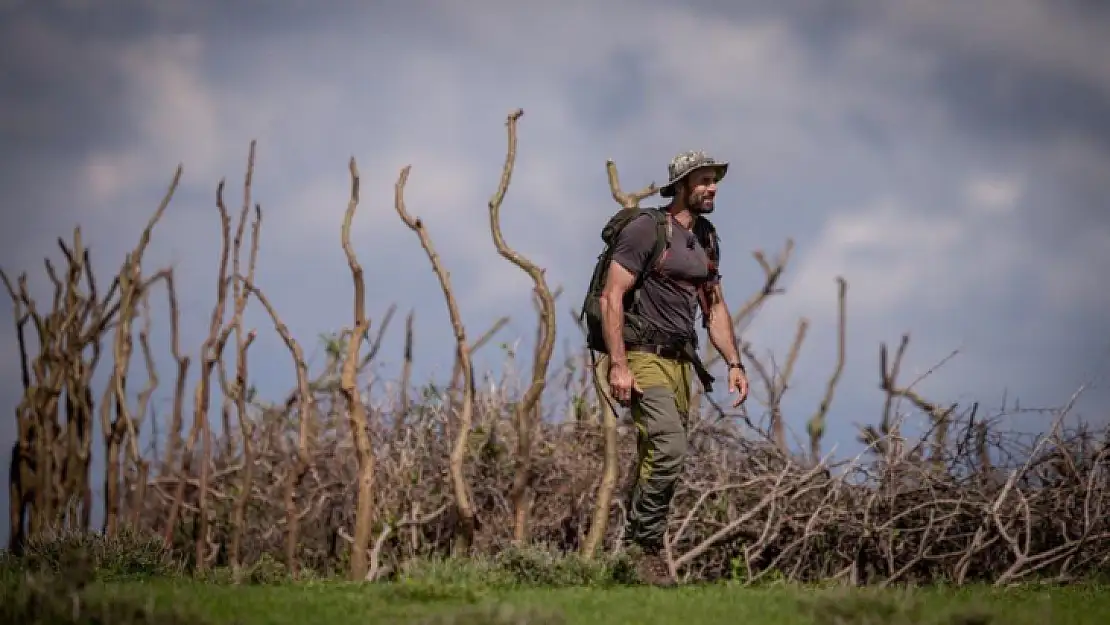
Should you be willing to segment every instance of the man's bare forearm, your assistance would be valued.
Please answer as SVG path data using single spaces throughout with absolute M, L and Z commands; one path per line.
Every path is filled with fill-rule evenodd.
M 708 332 L 711 343 L 728 363 L 739 363 L 739 356 L 736 339 L 730 313 L 722 295 L 719 287 L 709 291 L 710 307 Z
M 713 345 L 725 360 L 730 363 L 740 362 L 735 335 L 729 314 L 725 310 L 724 314 L 716 314 L 711 320 L 709 328 L 709 337 Z
M 623 336 L 623 301 L 619 298 L 613 298 L 602 296 L 600 299 L 603 336 L 608 352 L 611 364 L 620 365 L 626 364 L 627 360 Z

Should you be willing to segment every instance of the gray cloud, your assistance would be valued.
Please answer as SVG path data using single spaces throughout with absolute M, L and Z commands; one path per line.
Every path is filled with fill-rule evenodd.
M 1047 15 L 1044 2 L 888 3 L 882 11 L 859 4 L 791 2 L 736 8 L 718 2 L 554 5 L 414 3 L 403 11 L 343 1 L 322 12 L 310 4 L 127 1 L 92 10 L 84 3 L 35 3 L 0 9 L 0 107 L 8 222 L 18 224 L 0 235 L 0 265 L 10 272 L 28 269 L 42 294 L 41 257 L 79 222 L 106 273 L 121 261 L 179 161 L 186 165 L 183 186 L 155 235 L 147 266 L 173 264 L 179 273 L 187 345 L 196 351 L 212 304 L 218 226 L 213 202 L 216 180 L 228 177 L 228 203 L 237 208 L 247 143 L 260 140 L 255 196 L 266 212 L 258 279 L 297 336 L 307 343 L 349 321 L 350 285 L 337 237 L 347 194 L 346 159 L 357 155 L 363 176 L 363 204 L 355 225 L 358 252 L 368 272 L 372 314 L 393 302 L 418 309 L 420 374 L 441 374 L 450 364 L 450 330 L 437 283 L 416 240 L 392 212 L 392 184 L 401 165 L 413 163 L 408 208 L 426 220 L 458 290 L 471 335 L 505 313 L 514 316 L 507 340 L 531 339 L 528 279 L 493 252 L 485 208 L 503 160 L 505 113 L 524 107 L 517 170 L 503 213 L 509 243 L 548 267 L 549 279 L 568 288 L 563 306 L 577 305 L 599 246 L 597 230 L 614 207 L 605 186 L 604 160 L 617 159 L 626 187 L 661 180 L 672 152 L 701 146 L 734 161 L 716 220 L 727 246 L 729 300 L 736 306 L 761 279 L 749 249 L 774 249 L 789 235 L 798 242 L 787 295 L 771 303 L 746 335 L 760 348 L 785 353 L 798 316 L 811 318 L 812 327 L 788 409 L 797 428 L 817 403 L 834 356 L 835 274 L 850 280 L 850 360 L 830 423 L 829 440 L 852 448 L 850 424 L 873 419 L 878 404 L 876 343 L 913 332 L 908 372 L 921 374 L 956 347 L 962 355 L 922 384 L 936 398 L 997 400 L 1005 390 L 1032 404 L 1061 403 L 1104 357 L 1108 297 L 1097 281 L 1110 269 L 1110 227 L 1104 217 L 1107 127 L 1097 114 L 1107 98 L 1106 43 L 1093 35 L 1106 11 L 1074 2 Z M 251 308 L 246 322 L 262 330 L 253 365 L 265 393 L 275 395 L 293 381 L 287 355 L 259 309 Z M 391 337 L 382 375 L 394 376 L 400 337 Z M 0 347 L 14 355 L 12 330 L 0 328 Z M 499 369 L 501 357 L 491 349 L 481 366 Z M 577 337 L 562 313 L 560 341 Z M 0 397 L 13 404 L 16 390 L 6 381 Z M 163 318 L 156 341 L 168 355 Z

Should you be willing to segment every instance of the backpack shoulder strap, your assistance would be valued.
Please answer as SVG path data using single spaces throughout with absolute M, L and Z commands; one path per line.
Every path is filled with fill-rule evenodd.
M 659 271 L 670 249 L 673 232 L 673 226 L 667 211 L 657 208 L 649 208 L 642 211 L 651 213 L 656 223 L 656 241 L 651 254 L 646 264 L 646 269 L 641 276 L 653 271 Z
M 709 265 L 710 283 L 719 278 L 719 263 L 720 257 L 719 238 L 715 227 L 710 220 L 705 217 L 699 215 L 695 220 L 692 230 L 699 243 L 705 250 L 709 259 Z
M 706 217 L 699 215 L 694 221 L 692 229 L 695 238 L 705 251 L 708 258 L 708 277 L 698 290 L 698 296 L 705 314 L 702 319 L 703 325 L 708 331 L 709 325 L 709 317 L 708 312 L 713 302 L 711 292 L 714 286 L 719 283 L 720 278 L 719 267 L 719 239 L 715 227 Z
M 648 215 L 655 221 L 657 234 L 656 241 L 640 275 L 641 281 L 644 275 L 657 268 L 661 263 L 666 252 L 670 246 L 672 231 L 671 222 L 666 211 L 656 207 L 635 209 L 622 209 L 612 216 L 603 229 L 601 235 L 606 245 L 606 254 L 610 253 L 621 231 L 633 221 L 641 216 Z

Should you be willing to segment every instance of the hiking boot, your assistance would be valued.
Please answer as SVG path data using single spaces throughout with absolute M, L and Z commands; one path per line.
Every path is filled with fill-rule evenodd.
M 662 553 L 657 552 L 651 553 L 641 553 L 634 555 L 634 565 L 637 576 L 642 583 L 658 587 L 672 587 L 677 584 L 671 575 L 665 558 Z

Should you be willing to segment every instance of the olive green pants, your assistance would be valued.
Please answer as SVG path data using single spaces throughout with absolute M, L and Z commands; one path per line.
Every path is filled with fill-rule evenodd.
M 634 395 L 631 408 L 632 417 L 637 429 L 637 462 L 635 480 L 630 493 L 625 541 L 638 545 L 646 551 L 661 549 L 667 525 L 669 509 L 687 451 L 687 429 L 692 371 L 692 364 L 641 352 L 629 352 L 627 356 L 630 371 L 641 393 Z M 598 370 L 604 393 L 608 393 L 608 358 Z

